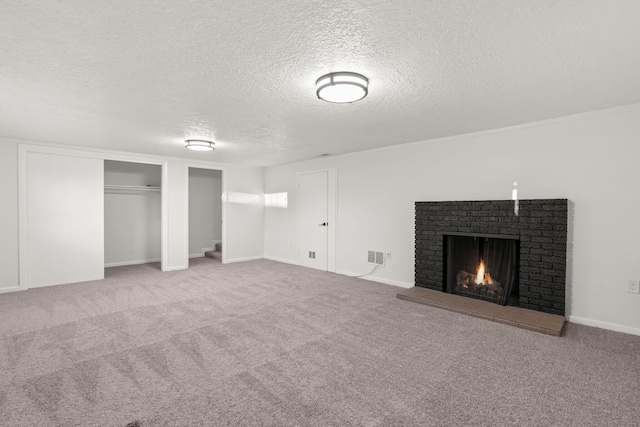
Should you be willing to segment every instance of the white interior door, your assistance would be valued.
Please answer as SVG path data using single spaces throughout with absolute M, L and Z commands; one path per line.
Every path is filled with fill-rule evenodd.
M 102 159 L 77 157 L 33 152 L 29 152 L 27 159 L 27 243 L 26 277 L 28 288 L 101 279 L 104 278 L 104 232 L 103 228 L 104 208 L 104 172 Z
M 298 264 L 304 266 L 327 271 L 328 228 L 334 225 L 328 223 L 328 175 L 326 171 L 298 175 Z

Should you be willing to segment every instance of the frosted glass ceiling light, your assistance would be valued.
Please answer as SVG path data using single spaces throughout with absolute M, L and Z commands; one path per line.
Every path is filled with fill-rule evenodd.
M 368 79 L 362 75 L 350 72 L 335 72 L 320 77 L 316 82 L 316 93 L 318 98 L 328 102 L 337 103 L 349 103 L 357 101 L 365 97 L 368 92 Z
M 200 151 L 209 151 L 214 150 L 214 143 L 210 141 L 205 140 L 193 139 L 185 140 L 185 147 L 191 150 Z

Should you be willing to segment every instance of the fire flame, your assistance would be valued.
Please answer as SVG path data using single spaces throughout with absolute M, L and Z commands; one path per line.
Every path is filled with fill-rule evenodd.
M 483 283 L 484 278 L 485 274 L 485 266 L 483 261 L 481 260 L 479 265 L 478 267 L 477 274 L 475 282 L 479 285 Z

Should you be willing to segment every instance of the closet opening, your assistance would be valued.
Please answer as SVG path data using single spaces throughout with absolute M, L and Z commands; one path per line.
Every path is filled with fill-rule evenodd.
M 161 165 L 105 160 L 104 165 L 104 222 L 105 268 L 109 267 L 140 264 L 146 264 L 155 269 L 161 269 L 161 195 L 162 169 Z

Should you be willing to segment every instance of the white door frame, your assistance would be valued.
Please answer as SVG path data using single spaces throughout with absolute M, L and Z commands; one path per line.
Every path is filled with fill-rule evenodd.
M 27 162 L 29 153 L 41 153 L 77 157 L 92 158 L 137 163 L 158 165 L 162 166 L 161 217 L 161 268 L 163 272 L 168 264 L 168 249 L 167 244 L 168 228 L 167 211 L 168 207 L 167 200 L 167 161 L 145 157 L 97 151 L 87 151 L 69 148 L 28 144 L 19 144 L 18 151 L 18 171 L 19 231 L 19 290 L 27 290 L 29 281 L 28 264 L 29 243 L 28 234 L 28 191 L 29 185 L 27 177 Z
M 297 223 L 296 229 L 297 237 L 296 235 L 297 254 L 300 250 L 299 245 L 299 229 L 300 225 L 299 204 L 299 184 L 301 175 L 311 174 L 323 172 L 327 172 L 327 220 L 328 224 L 327 235 L 327 271 L 332 272 L 336 272 L 336 258 L 337 236 L 337 172 L 336 168 L 328 168 L 297 173 L 296 188 L 298 192 L 296 195 L 297 203 L 297 211 L 296 215 Z M 295 261 L 298 263 L 298 256 Z

